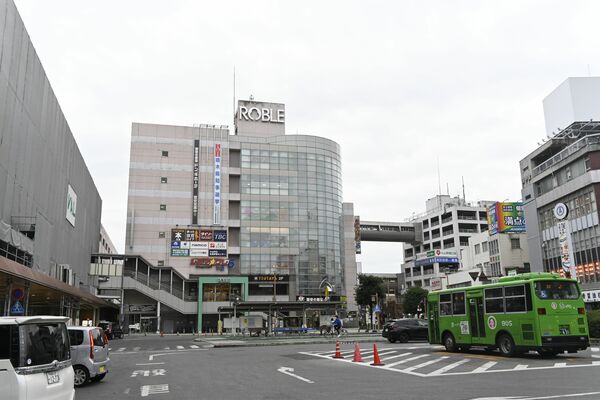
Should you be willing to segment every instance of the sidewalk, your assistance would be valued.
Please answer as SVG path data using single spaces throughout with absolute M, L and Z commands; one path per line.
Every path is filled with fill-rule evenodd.
M 381 336 L 381 333 L 353 333 L 351 332 L 340 337 L 329 335 L 322 336 L 318 334 L 312 335 L 279 335 L 264 337 L 254 337 L 238 335 L 206 336 L 201 336 L 193 340 L 199 342 L 215 347 L 242 347 L 265 346 L 288 345 L 311 344 L 323 344 L 334 343 L 337 341 L 344 343 L 364 343 L 383 342 L 387 340 Z

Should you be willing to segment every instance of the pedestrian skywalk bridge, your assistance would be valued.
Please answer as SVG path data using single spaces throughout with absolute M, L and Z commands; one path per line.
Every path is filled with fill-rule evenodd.
M 384 365 L 380 366 L 370 365 L 374 358 L 373 348 L 361 351 L 362 362 L 353 362 L 355 349 L 340 352 L 343 358 L 333 358 L 335 351 L 320 351 L 300 352 L 300 354 L 328 360 L 332 362 L 339 362 L 354 366 L 360 366 L 380 369 L 392 372 L 408 374 L 421 377 L 428 377 L 492 373 L 565 368 L 600 367 L 600 353 L 597 347 L 575 354 L 566 354 L 551 358 L 543 358 L 533 353 L 527 354 L 521 357 L 507 358 L 492 353 L 478 352 L 474 351 L 466 353 L 447 353 L 439 346 L 420 345 L 422 346 L 394 347 L 383 347 L 378 350 L 379 358 Z

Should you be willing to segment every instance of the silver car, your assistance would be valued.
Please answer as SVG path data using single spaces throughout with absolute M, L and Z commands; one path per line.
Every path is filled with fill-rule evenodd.
M 74 385 L 77 387 L 82 386 L 91 381 L 99 381 L 103 379 L 108 372 L 110 362 L 109 353 L 108 342 L 101 328 L 95 327 L 78 327 L 72 326 L 68 328 L 71 347 L 71 356 L 74 373 Z

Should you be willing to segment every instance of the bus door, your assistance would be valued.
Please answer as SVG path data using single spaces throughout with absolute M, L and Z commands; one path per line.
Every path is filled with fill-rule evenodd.
M 438 301 L 429 301 L 427 305 L 427 310 L 429 330 L 429 343 L 440 343 L 439 320 L 439 312 Z
M 472 344 L 483 343 L 485 340 L 486 332 L 484 319 L 484 315 L 483 298 L 480 292 L 478 295 L 468 298 L 469 308 L 469 321 L 472 340 L 471 341 Z

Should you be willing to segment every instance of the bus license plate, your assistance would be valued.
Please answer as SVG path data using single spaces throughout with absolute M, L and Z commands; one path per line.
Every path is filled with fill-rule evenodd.
M 57 371 L 53 372 L 50 372 L 46 373 L 48 385 L 50 385 L 55 384 L 60 382 L 60 377 Z
M 570 334 L 570 330 L 567 328 L 561 328 L 560 330 L 560 334 L 563 335 L 568 335 Z
M 99 369 L 99 373 L 104 373 L 106 372 L 106 368 L 104 366 L 100 366 Z

